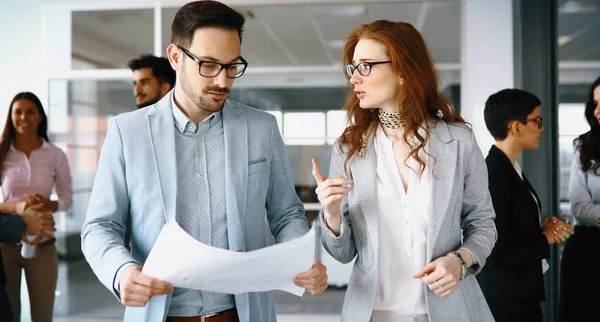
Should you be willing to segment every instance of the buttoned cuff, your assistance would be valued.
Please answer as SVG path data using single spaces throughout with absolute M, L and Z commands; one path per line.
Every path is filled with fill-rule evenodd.
M 349 227 L 345 221 L 344 215 L 342 215 L 340 228 L 340 232 L 339 236 L 336 236 L 327 224 L 325 216 L 325 212 L 323 209 L 320 214 L 320 218 L 321 224 L 324 229 L 322 237 L 327 238 L 332 244 L 336 246 L 340 246 L 344 245 L 349 241 L 350 237 L 349 231 Z
M 473 252 L 469 249 L 465 247 L 460 247 L 459 250 L 462 249 L 466 250 L 470 254 L 473 261 L 473 265 L 478 265 L 478 263 L 475 257 Z
M 124 264 L 123 264 L 117 271 L 114 278 L 113 284 L 114 292 L 119 298 L 120 300 L 120 287 L 119 283 L 120 281 L 120 277 L 125 268 L 129 268 L 127 267 L 138 265 L 137 263 L 133 262 L 128 262 Z

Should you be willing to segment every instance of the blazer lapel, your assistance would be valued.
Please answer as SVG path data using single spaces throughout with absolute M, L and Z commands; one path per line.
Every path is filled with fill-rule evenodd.
M 491 150 L 496 156 L 499 162 L 500 162 L 505 166 L 507 170 L 511 175 L 514 181 L 519 183 L 518 185 L 520 189 L 521 189 L 523 193 L 530 193 L 530 187 L 526 181 L 525 176 L 521 177 L 516 170 L 514 164 L 510 160 L 506 154 L 495 146 L 492 146 Z
M 227 99 L 222 110 L 223 116 L 225 155 L 226 208 L 229 246 L 230 250 L 237 251 L 246 251 L 245 239 L 244 236 L 245 226 L 243 218 L 246 206 L 247 179 L 248 165 L 248 147 L 247 143 L 248 137 L 248 131 L 247 120 L 242 110 L 236 108 L 233 102 Z
M 379 244 L 379 229 L 377 200 L 376 171 L 376 159 L 373 135 L 368 140 L 364 157 L 355 155 L 350 162 L 352 170 L 351 171 L 356 188 L 361 189 L 353 192 L 359 197 L 359 204 L 365 219 L 376 257 L 378 256 Z
M 169 93 L 155 105 L 156 113 L 148 115 L 148 122 L 150 137 L 150 141 L 154 152 L 153 156 L 155 161 L 157 174 L 159 183 L 158 187 L 161 191 L 165 221 L 168 223 L 171 219 L 175 218 L 176 212 L 176 196 L 177 188 L 176 184 L 177 180 L 175 141 L 174 134 L 175 129 L 171 101 L 171 93 Z
M 532 198 L 528 198 L 531 202 L 533 206 L 540 209 L 541 214 L 541 205 L 539 197 L 527 179 L 524 173 L 522 173 L 522 177 L 520 176 L 508 157 L 499 149 L 495 146 L 492 146 L 491 150 L 490 150 L 497 160 L 503 164 L 511 175 L 514 181 L 518 182 L 518 186 L 522 191 L 523 194 L 529 196 L 533 194 Z
M 526 187 L 527 191 L 531 194 L 533 194 L 535 205 L 539 210 L 540 214 L 540 218 L 541 216 L 541 208 L 542 206 L 541 201 L 538 195 L 533 188 L 525 175 L 524 173 L 523 175 L 523 182 Z
M 448 208 L 451 198 L 455 196 L 453 189 L 456 171 L 458 156 L 458 145 L 456 141 L 453 141 L 446 122 L 440 121 L 430 126 L 430 133 L 432 133 L 429 140 L 429 153 L 435 158 L 430 158 L 433 168 L 433 172 L 431 176 L 431 194 L 428 212 L 427 247 L 427 262 L 431 262 L 434 247 L 436 243 L 441 227 L 445 217 L 448 213 Z

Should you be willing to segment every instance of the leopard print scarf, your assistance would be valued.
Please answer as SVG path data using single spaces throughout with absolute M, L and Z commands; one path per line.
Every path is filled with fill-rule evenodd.
M 393 129 L 397 129 L 406 125 L 406 122 L 399 113 L 394 113 L 386 112 L 381 109 L 378 109 L 378 116 L 381 124 L 388 128 Z

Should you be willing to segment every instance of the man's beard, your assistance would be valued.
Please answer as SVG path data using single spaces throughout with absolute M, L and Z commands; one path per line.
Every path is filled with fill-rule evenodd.
M 224 102 L 222 102 L 220 106 L 214 108 L 209 101 L 211 99 L 207 97 L 209 92 L 223 93 L 228 94 L 231 90 L 228 88 L 223 88 L 215 86 L 210 86 L 203 88 L 200 95 L 197 95 L 189 83 L 187 78 L 184 75 L 181 80 L 182 89 L 186 94 L 194 103 L 200 110 L 212 113 L 220 111 L 222 109 Z
M 222 88 L 214 86 L 210 86 L 203 89 L 202 91 L 202 95 L 197 98 L 198 99 L 194 98 L 196 105 L 201 109 L 208 112 L 217 112 L 221 110 L 223 106 L 224 100 L 219 107 L 215 108 L 207 101 L 211 99 L 208 96 L 210 92 L 223 93 L 227 94 L 231 91 L 227 88 Z
M 155 98 L 155 99 L 148 101 L 145 102 L 138 105 L 136 105 L 138 109 L 140 109 L 156 103 L 161 99 L 158 97 Z

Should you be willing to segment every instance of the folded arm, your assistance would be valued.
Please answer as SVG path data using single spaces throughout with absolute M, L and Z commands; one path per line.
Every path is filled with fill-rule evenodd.
M 520 223 L 510 221 L 511 215 L 515 210 L 514 202 L 509 196 L 510 182 L 511 178 L 504 173 L 494 172 L 489 172 L 490 181 L 489 186 L 496 215 L 495 221 L 498 233 L 498 238 L 492 254 L 495 266 L 514 266 L 537 259 L 546 258 L 550 257 L 550 249 L 548 241 L 543 233 L 538 233 L 527 236 L 516 236 L 511 232 L 515 230 L 514 226 Z

